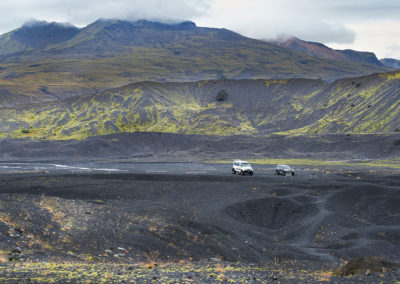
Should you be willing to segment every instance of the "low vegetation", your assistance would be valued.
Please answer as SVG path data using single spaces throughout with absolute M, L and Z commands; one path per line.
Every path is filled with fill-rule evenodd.
M 400 169 L 400 159 L 382 160 L 377 159 L 371 160 L 366 159 L 350 160 L 321 159 L 295 159 L 292 158 L 282 159 L 267 158 L 263 159 L 256 158 L 250 160 L 252 164 L 269 165 L 288 164 L 292 165 L 313 166 L 353 166 L 371 168 L 369 167 L 379 168 L 383 168 Z M 209 163 L 231 163 L 231 160 L 210 160 Z
M 60 140 L 71 139 L 83 139 L 89 136 L 103 135 L 124 132 L 161 132 L 187 134 L 265 136 L 273 133 L 283 135 L 307 135 L 331 133 L 393 133 L 399 128 L 400 112 L 400 99 L 398 95 L 400 84 L 400 72 L 395 72 L 353 79 L 345 79 L 329 84 L 319 80 L 294 79 L 288 80 L 230 80 L 202 81 L 194 83 L 158 83 L 144 82 L 90 95 L 76 97 L 52 103 L 3 110 L 0 114 L 0 137 Z

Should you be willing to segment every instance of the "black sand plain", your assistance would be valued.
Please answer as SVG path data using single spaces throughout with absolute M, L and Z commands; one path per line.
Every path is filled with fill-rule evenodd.
M 173 154 L 173 143 L 166 148 L 149 151 L 137 150 L 130 158 L 142 161 L 143 171 L 129 170 L 125 172 L 49 171 L 25 171 L 0 174 L 0 249 L 1 253 L 0 278 L 2 282 L 163 282 L 193 282 L 197 283 L 232 282 L 278 282 L 282 283 L 343 282 L 393 283 L 400 280 L 400 273 L 397 262 L 400 256 L 400 173 L 398 169 L 367 167 L 329 166 L 298 166 L 295 177 L 275 176 L 272 166 L 254 165 L 255 176 L 240 176 L 230 174 L 231 164 L 183 163 L 177 169 L 176 164 L 158 160 Z M 185 158 L 194 149 L 200 153 L 199 144 L 188 146 Z M 396 137 L 389 137 L 388 143 L 394 150 Z M 114 164 L 129 164 L 131 160 L 115 160 Z M 373 154 L 385 156 L 385 147 Z M 157 162 L 157 169 L 153 171 L 150 161 Z M 103 159 L 99 162 L 102 166 L 110 162 Z M 192 159 L 200 159 L 201 154 L 196 154 Z M 355 151 L 354 157 L 361 155 Z
M 222 267 L 256 265 L 261 270 L 247 280 L 267 280 L 271 277 L 279 277 L 280 281 L 295 281 L 304 277 L 308 281 L 317 281 L 323 271 L 328 274 L 346 261 L 363 257 L 377 257 L 394 262 L 399 259 L 400 223 L 400 174 L 395 173 L 345 172 L 330 172 L 316 178 L 304 176 L 286 177 L 265 174 L 258 176 L 236 176 L 225 174 L 192 175 L 188 174 L 136 174 L 132 173 L 92 174 L 22 174 L 4 175 L 0 176 L 1 214 L 1 250 L 5 258 L 15 258 L 13 262 L 8 262 L 0 277 L 7 280 L 7 267 L 16 261 L 39 263 L 44 262 L 80 262 L 97 265 L 109 263 L 131 265 L 139 263 L 146 264 L 192 265 L 201 263 L 226 272 L 224 278 L 229 279 L 229 271 L 224 271 Z M 337 281 L 374 278 L 388 280 L 399 279 L 398 271 L 366 276 L 374 270 L 370 266 L 353 278 L 337 278 Z M 208 274 L 189 272 L 195 282 L 214 281 L 211 275 L 216 271 L 210 270 Z M 145 275 L 136 279 L 132 274 L 130 281 L 151 277 L 161 277 L 150 266 Z M 284 273 L 295 269 L 308 271 L 307 277 L 299 273 L 292 278 Z M 274 273 L 271 265 L 289 268 Z M 169 276 L 174 279 L 186 274 L 177 273 Z M 29 274 L 19 274 L 15 275 L 35 279 Z M 336 279 L 333 273 L 329 280 Z M 388 271 L 386 267 L 377 271 Z

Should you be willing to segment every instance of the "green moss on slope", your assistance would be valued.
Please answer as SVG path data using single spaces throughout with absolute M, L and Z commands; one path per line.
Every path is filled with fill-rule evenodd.
M 395 131 L 399 126 L 400 114 L 400 80 L 395 75 L 387 74 L 354 79 L 340 80 L 331 84 L 327 84 L 317 80 L 309 80 L 293 79 L 289 80 L 205 81 L 194 83 L 158 83 L 144 82 L 88 96 L 82 96 L 68 99 L 55 103 L 50 103 L 15 109 L 3 109 L 0 115 L 0 137 L 44 139 L 82 139 L 94 135 L 102 135 L 123 132 L 163 132 L 189 134 L 230 135 L 264 135 L 272 133 L 286 134 L 341 133 L 378 133 Z M 222 101 L 215 98 L 222 89 L 226 91 L 226 97 Z

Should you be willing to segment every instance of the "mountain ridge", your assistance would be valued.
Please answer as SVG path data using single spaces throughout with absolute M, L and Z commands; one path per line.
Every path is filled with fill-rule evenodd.
M 365 63 L 380 66 L 384 65 L 379 61 L 374 53 L 370 52 L 365 52 L 357 51 L 349 49 L 343 50 L 336 50 L 329 47 L 321 43 L 301 40 L 295 37 L 291 37 L 283 40 L 270 41 L 270 42 L 279 46 L 289 48 L 293 50 L 301 52 L 318 58 L 335 59 L 333 60 L 350 61 L 360 63 Z
M 400 69 L 400 60 L 391 58 L 384 58 L 380 60 L 380 61 L 384 66 L 396 69 Z

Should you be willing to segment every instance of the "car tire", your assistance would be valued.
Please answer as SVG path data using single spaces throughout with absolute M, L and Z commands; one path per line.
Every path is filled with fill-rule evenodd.
M 248 173 L 250 174 L 251 177 L 253 174 L 253 172 Z
M 279 171 L 277 169 L 275 173 L 277 174 L 275 175 L 279 175 Z
M 233 168 L 232 170 L 232 174 L 234 174 L 235 176 L 236 172 Z
M 296 175 L 294 174 L 296 173 L 292 172 L 292 176 Z

